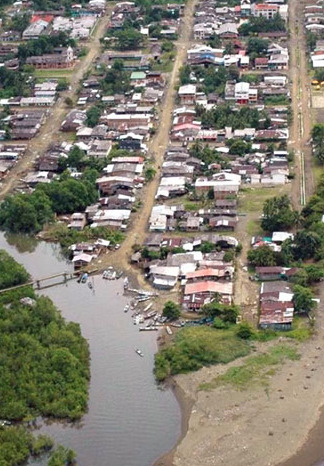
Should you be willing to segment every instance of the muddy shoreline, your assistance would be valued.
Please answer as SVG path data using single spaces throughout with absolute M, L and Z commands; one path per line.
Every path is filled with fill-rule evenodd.
M 197 466 L 201 465 L 272 466 L 312 466 L 323 460 L 324 454 L 323 438 L 324 426 L 324 387 L 322 383 L 324 375 L 324 349 L 317 345 L 323 340 L 323 330 L 321 326 L 312 339 L 296 346 L 301 355 L 301 360 L 286 362 L 272 378 L 268 389 L 257 387 L 244 392 L 235 390 L 229 387 L 220 387 L 210 392 L 201 392 L 197 390 L 199 384 L 225 371 L 228 366 L 204 368 L 197 373 L 177 376 L 171 384 L 181 408 L 182 416 L 182 433 L 174 448 L 156 461 L 153 466 Z M 241 361 L 235 361 L 230 365 L 239 365 Z
M 172 379 L 166 387 L 172 389 L 173 393 L 177 400 L 179 404 L 181 412 L 181 434 L 174 447 L 172 450 L 164 454 L 155 461 L 152 466 L 172 466 L 173 464 L 174 455 L 178 446 L 185 437 L 188 431 L 189 426 L 189 422 L 192 410 L 194 404 L 194 400 L 188 397 L 183 389 L 177 383 L 175 379 Z

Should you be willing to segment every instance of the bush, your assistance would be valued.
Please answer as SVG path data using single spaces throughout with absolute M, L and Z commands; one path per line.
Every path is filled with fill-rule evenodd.
M 254 336 L 255 332 L 253 328 L 250 324 L 246 322 L 241 322 L 237 327 L 236 331 L 236 335 L 241 339 L 246 340 L 250 339 Z

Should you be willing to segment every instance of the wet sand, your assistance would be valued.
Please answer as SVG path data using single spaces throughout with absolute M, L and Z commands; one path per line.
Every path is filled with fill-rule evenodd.
M 296 345 L 301 356 L 300 361 L 289 361 L 277 368 L 277 372 L 269 378 L 268 387 L 254 386 L 245 391 L 239 391 L 227 386 L 208 391 L 199 391 L 198 387 L 201 383 L 211 381 L 214 377 L 223 373 L 231 366 L 241 365 L 243 358 L 228 365 L 205 368 L 195 373 L 177 376 L 175 393 L 183 411 L 183 428 L 189 427 L 174 449 L 156 462 L 153 466 L 216 466 L 220 465 L 237 466 L 310 466 L 324 457 L 324 447 L 322 436 L 324 429 L 324 350 L 321 345 L 324 341 L 323 318 L 319 317 L 316 334 L 309 341 L 299 344 L 286 339 L 287 344 Z M 263 345 L 264 350 L 277 342 Z

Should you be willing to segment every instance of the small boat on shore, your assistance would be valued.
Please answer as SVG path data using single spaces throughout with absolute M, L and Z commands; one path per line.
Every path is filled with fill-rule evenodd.
M 158 329 L 158 327 L 153 325 L 149 325 L 151 326 L 142 327 L 144 326 L 139 327 L 139 331 L 157 331 Z
M 168 326 L 166 326 L 166 331 L 168 335 L 172 335 L 173 333 L 170 327 Z
M 89 274 L 85 273 L 82 275 L 81 282 L 82 283 L 86 283 L 88 279 L 88 275 Z
M 143 302 L 151 299 L 151 297 L 149 296 L 144 296 L 139 298 L 138 297 L 138 302 Z
M 135 352 L 141 357 L 144 357 L 144 355 L 142 351 L 141 350 L 137 348 L 136 350 L 135 348 Z
M 152 301 L 151 303 L 150 303 L 145 307 L 144 312 L 146 312 L 152 307 L 153 303 Z
M 104 279 L 111 280 L 115 280 L 117 275 L 116 271 L 111 267 L 108 268 L 108 269 L 103 272 L 102 277 Z
M 130 307 L 129 303 L 128 305 L 127 303 L 124 308 L 124 311 L 125 313 L 129 311 Z

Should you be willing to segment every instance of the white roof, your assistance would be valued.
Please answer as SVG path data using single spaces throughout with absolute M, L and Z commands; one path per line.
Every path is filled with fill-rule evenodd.
M 291 233 L 285 232 L 273 232 L 272 237 L 272 241 L 275 242 L 282 242 L 289 238 L 293 239 L 294 237 L 295 236 Z
M 196 86 L 192 84 L 187 84 L 189 85 L 184 85 L 179 88 L 178 94 L 181 95 L 195 95 L 196 93 Z
M 85 262 L 90 263 L 94 256 L 84 253 L 77 255 L 73 257 L 72 261 L 73 263 L 77 261 L 81 261 Z
M 235 84 L 235 93 L 248 93 L 250 88 L 250 84 L 246 82 L 240 82 Z
M 154 274 L 155 275 L 163 275 L 173 277 L 178 277 L 179 273 L 179 269 L 180 270 L 178 266 L 162 266 L 152 265 L 150 268 L 150 273 Z

